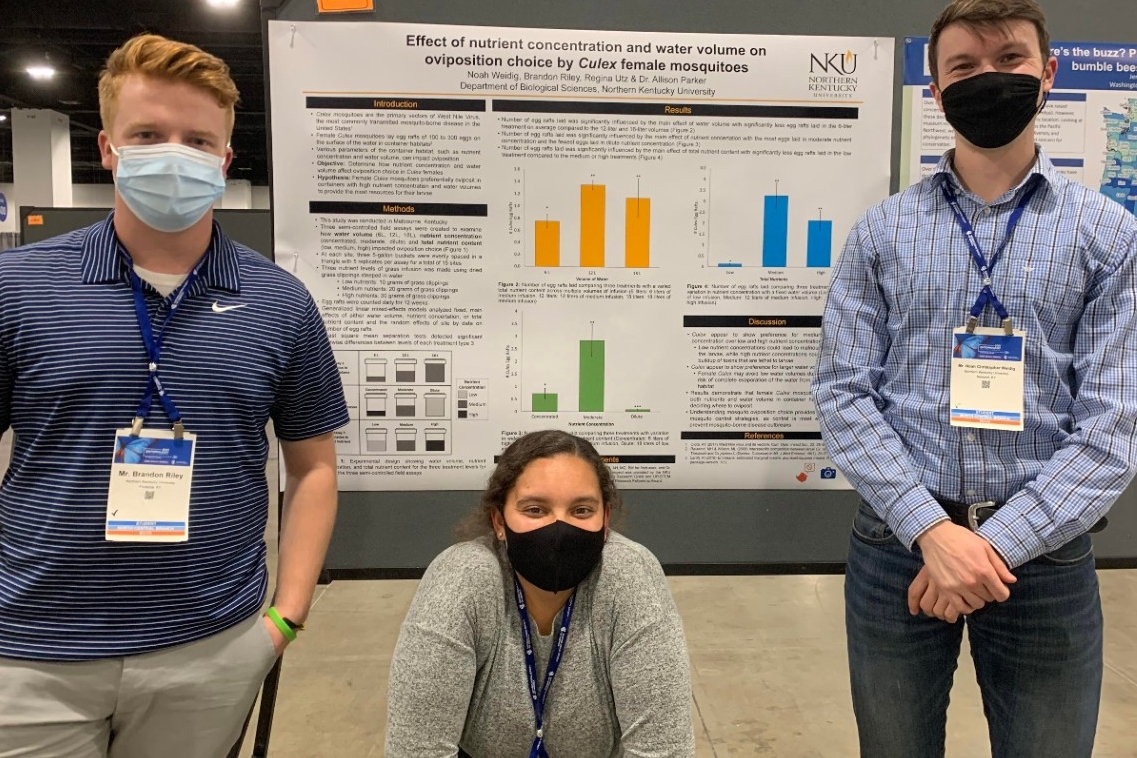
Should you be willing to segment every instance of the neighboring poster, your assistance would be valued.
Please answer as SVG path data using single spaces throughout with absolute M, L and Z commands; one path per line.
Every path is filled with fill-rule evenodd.
M 1137 113 L 1137 44 L 1051 42 L 1051 53 L 1059 60 L 1054 88 L 1036 122 L 1036 139 L 1059 170 L 1069 178 L 1101 191 L 1133 212 L 1137 209 L 1137 129 L 1133 126 Z M 953 133 L 927 87 L 931 80 L 927 62 L 927 38 L 905 39 L 901 184 L 912 184 L 931 173 L 942 154 L 953 145 Z
M 888 194 L 894 42 L 885 39 L 616 32 L 371 23 L 273 22 L 269 25 L 276 260 L 304 280 L 322 308 L 352 410 L 352 423 L 337 435 L 342 490 L 480 489 L 496 454 L 521 433 L 555 426 L 589 438 L 609 461 L 621 486 L 636 488 L 847 488 L 825 455 L 808 387 L 818 347 L 820 318 L 834 258 L 859 213 Z

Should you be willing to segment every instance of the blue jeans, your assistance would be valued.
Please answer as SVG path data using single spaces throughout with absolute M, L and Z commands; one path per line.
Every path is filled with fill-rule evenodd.
M 1090 536 L 1085 535 L 1012 571 L 1018 579 L 1007 602 L 991 604 L 954 624 L 922 615 L 912 617 L 907 610 L 907 590 L 924 563 L 918 551 L 908 551 L 870 507 L 862 503 L 854 520 L 845 585 L 847 640 L 854 709 L 858 726 L 862 758 L 941 758 L 945 753 L 946 712 L 964 628 L 966 624 L 994 758 L 1090 758 L 1094 741 L 1102 680 L 1102 614 Z

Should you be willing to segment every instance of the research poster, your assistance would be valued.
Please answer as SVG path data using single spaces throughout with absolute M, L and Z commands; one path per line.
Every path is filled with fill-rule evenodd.
M 1137 112 L 1137 44 L 1051 42 L 1051 53 L 1059 63 L 1054 86 L 1036 122 L 1036 138 L 1058 170 L 1068 177 L 1100 191 L 1134 212 L 1137 207 L 1137 130 L 1133 127 Z M 954 144 L 952 131 L 929 90 L 931 78 L 927 62 L 927 37 L 905 39 L 902 153 L 901 174 L 909 185 L 932 173 L 941 155 Z
M 589 31 L 405 24 L 273 21 L 269 24 L 276 259 L 309 287 L 324 316 L 351 410 L 351 424 L 337 433 L 341 490 L 480 489 L 502 447 L 525 432 L 555 427 L 589 438 L 608 462 L 621 486 L 631 488 L 848 488 L 826 456 L 809 391 L 824 301 L 834 260 L 858 215 L 888 194 L 894 45 L 890 39 Z

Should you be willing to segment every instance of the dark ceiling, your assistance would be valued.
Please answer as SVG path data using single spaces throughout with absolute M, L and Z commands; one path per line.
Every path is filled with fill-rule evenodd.
M 251 180 L 253 184 L 268 184 L 264 80 L 260 12 L 258 0 L 239 0 L 237 7 L 222 9 L 211 7 L 207 0 L 0 0 L 0 113 L 10 116 L 11 108 L 39 108 L 55 110 L 70 117 L 73 184 L 109 183 L 112 177 L 100 165 L 96 139 L 100 126 L 96 82 L 104 61 L 113 50 L 136 33 L 153 32 L 197 45 L 227 61 L 241 94 L 232 141 L 235 154 L 229 178 Z M 13 182 L 11 117 L 0 123 L 0 184 Z M 47 84 L 33 81 L 24 69 L 32 62 L 43 62 L 45 55 L 58 72 Z

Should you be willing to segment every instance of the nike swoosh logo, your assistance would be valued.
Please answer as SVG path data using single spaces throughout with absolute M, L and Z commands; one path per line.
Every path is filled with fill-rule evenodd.
M 222 313 L 247 306 L 247 304 L 224 305 L 224 306 L 215 301 L 212 305 L 212 311 L 216 313 Z

